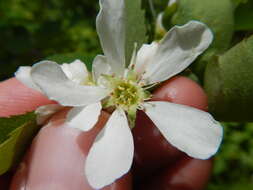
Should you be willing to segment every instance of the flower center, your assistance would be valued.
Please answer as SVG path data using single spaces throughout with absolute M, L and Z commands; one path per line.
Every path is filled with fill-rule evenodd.
M 133 105 L 137 105 L 141 99 L 140 94 L 142 89 L 135 84 L 131 81 L 122 81 L 118 83 L 111 95 L 113 100 L 115 104 L 116 105 L 125 107 L 129 107 Z
M 105 78 L 107 82 L 108 87 L 111 89 L 111 93 L 107 100 L 105 102 L 105 107 L 119 107 L 123 109 L 127 112 L 131 110 L 137 110 L 144 101 L 150 98 L 150 93 L 143 88 L 138 82 L 136 77 L 132 74 L 125 77 L 126 78 L 121 78 L 113 76 L 105 76 Z
M 142 109 L 142 103 L 146 100 L 150 99 L 152 94 L 143 88 L 143 86 L 138 82 L 137 78 L 138 78 L 136 74 L 132 71 L 128 71 L 127 75 L 123 78 L 112 76 L 104 75 L 102 78 L 106 80 L 101 80 L 101 84 L 103 83 L 107 88 L 111 90 L 111 93 L 108 98 L 103 101 L 103 107 L 112 109 L 119 108 L 123 109 L 127 114 L 128 120 L 131 128 L 135 127 L 136 112 L 138 109 Z

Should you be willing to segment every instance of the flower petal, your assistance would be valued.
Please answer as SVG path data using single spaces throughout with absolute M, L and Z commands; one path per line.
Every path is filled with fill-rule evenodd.
M 73 108 L 68 112 L 67 116 L 66 121 L 69 125 L 71 128 L 75 128 L 79 129 L 83 131 L 87 131 L 93 128 L 97 122 L 101 112 L 102 107 L 100 101 L 99 103 L 95 103 L 87 106 L 85 107 L 77 107 Z
M 69 64 L 65 63 L 66 64 L 61 65 L 62 69 L 68 78 L 75 82 L 79 84 L 85 84 L 89 79 L 89 73 L 85 64 L 81 61 L 77 59 L 73 62 Z
M 222 140 L 223 134 L 223 130 L 220 124 L 216 121 L 213 118 L 209 113 L 190 107 L 182 105 L 166 102 L 158 102 L 149 102 L 144 104 L 146 113 L 169 142 L 180 150 L 188 154 L 189 156 L 200 159 L 207 159 L 216 153 L 219 147 Z
M 28 87 L 41 92 L 40 88 L 34 83 L 31 77 L 31 71 L 32 67 L 28 66 L 21 66 L 23 67 L 19 67 L 19 68 L 15 74 L 15 77 L 21 82 Z
M 67 78 L 67 77 L 61 68 L 57 63 L 49 61 L 43 61 L 33 66 L 31 74 L 33 80 L 50 99 L 58 101 L 61 105 L 66 106 L 83 106 L 98 102 L 102 99 L 107 96 L 108 92 L 107 90 L 99 87 L 93 86 L 83 86 L 76 83 Z
M 120 109 L 114 111 L 104 128 L 102 130 L 98 135 L 92 147 L 91 148 L 87 158 L 85 168 L 86 176 L 90 184 L 93 188 L 98 189 L 110 184 L 120 177 L 125 174 L 130 170 L 133 158 L 134 148 L 133 139 L 131 131 L 128 125 L 127 119 L 125 113 Z
M 136 64 L 134 68 L 134 69 L 140 77 L 145 71 L 147 66 L 147 65 L 151 64 L 158 48 L 158 43 L 156 42 L 151 43 L 153 44 L 143 44 L 141 48 L 139 50 L 137 54 Z
M 41 125 L 45 123 L 52 115 L 56 113 L 62 109 L 63 109 L 63 106 L 62 106 L 58 104 L 48 104 L 50 105 L 46 105 L 38 107 L 35 111 L 36 115 L 37 113 L 37 119 L 36 117 L 37 123 L 37 124 Z
M 97 55 L 94 60 L 92 64 L 92 70 L 93 78 L 96 82 L 97 81 L 101 74 L 105 74 L 107 75 L 111 74 L 111 68 L 109 64 L 108 65 L 106 57 L 101 55 Z
M 124 4 L 124 0 L 100 0 L 100 11 L 97 17 L 96 26 L 97 26 L 97 30 L 104 53 L 108 60 L 108 62 L 111 66 L 113 72 L 117 75 L 123 75 L 125 64 L 125 31 Z
M 176 26 L 171 29 L 159 43 L 159 46 L 150 64 L 147 65 L 145 73 L 143 76 L 143 80 L 148 84 L 150 84 L 163 81 L 181 72 L 185 69 L 203 52 L 208 48 L 212 41 L 213 35 L 210 29 L 204 24 L 200 22 L 195 21 L 191 21 L 186 24 L 182 26 Z

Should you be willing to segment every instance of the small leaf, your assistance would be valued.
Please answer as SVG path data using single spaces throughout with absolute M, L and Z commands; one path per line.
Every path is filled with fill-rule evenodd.
M 125 4 L 126 24 L 125 28 L 126 30 L 126 40 L 125 45 L 126 61 L 126 65 L 129 65 L 134 49 L 134 44 L 137 43 L 137 51 L 141 46 L 142 44 L 146 42 L 147 38 L 146 37 L 145 15 L 145 13 L 141 8 L 141 0 L 125 0 Z
M 249 37 L 249 38 L 244 40 L 232 48 L 223 55 L 219 57 L 208 63 L 205 74 L 204 86 L 209 98 L 209 110 L 217 119 L 225 121 L 253 121 L 253 78 L 253 36 Z
M 36 123 L 36 116 L 37 115 L 32 112 L 24 115 L 9 117 L 11 118 L 0 118 L 0 175 L 6 172 L 16 166 L 16 165 L 20 160 L 25 152 L 26 149 L 30 144 L 33 138 L 39 129 L 39 127 Z

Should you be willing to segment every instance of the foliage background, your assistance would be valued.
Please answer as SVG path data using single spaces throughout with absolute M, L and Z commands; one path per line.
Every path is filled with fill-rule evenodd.
M 32 1 L 22 0 L 1 0 L 0 3 L 0 66 L 0 81 L 12 77 L 14 73 L 20 65 L 30 65 L 52 55 L 63 54 L 74 58 L 76 54 L 83 57 L 85 61 L 90 62 L 95 55 L 101 52 L 99 43 L 95 28 L 95 18 L 98 11 L 98 5 L 97 1 L 78 0 L 51 0 L 47 1 L 41 0 Z M 227 189 L 234 190 L 246 190 L 253 189 L 253 123 L 224 123 L 225 131 L 224 142 L 219 153 L 215 159 L 215 166 L 212 178 L 207 190 L 223 190 Z M 248 33 L 243 31 L 243 29 L 252 27 L 243 15 L 246 10 L 242 8 L 237 10 L 235 17 L 237 31 L 236 37 L 240 38 Z M 144 0 L 143 5 L 146 11 L 147 23 L 152 23 L 152 15 L 149 5 L 148 0 Z M 159 0 L 155 0 L 155 7 L 157 12 L 162 11 L 166 7 L 167 1 Z M 155 25 L 147 24 L 150 36 L 153 35 L 151 28 Z M 253 18 L 253 12 L 251 8 L 250 14 Z

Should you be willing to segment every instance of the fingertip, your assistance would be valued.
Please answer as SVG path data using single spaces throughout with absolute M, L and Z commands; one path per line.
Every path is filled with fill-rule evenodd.
M 166 189 L 175 190 L 200 190 L 204 189 L 207 184 L 209 180 L 212 168 L 212 160 L 200 160 L 187 157 L 184 157 L 183 159 L 178 162 L 177 163 L 174 167 L 170 167 L 166 169 L 160 174 L 158 175 L 154 178 L 148 183 L 147 184 L 143 184 L 140 188 L 142 190 L 157 190 L 155 189 L 164 190 L 168 190 Z
M 175 160 L 179 160 L 185 154 L 180 151 L 170 144 L 162 135 L 153 123 L 143 112 L 138 112 L 136 122 L 136 127 L 132 130 L 135 142 L 134 172 L 138 175 L 144 176 L 153 171 L 159 168 L 169 165 L 174 164 Z M 190 79 L 181 76 L 177 76 L 161 84 L 159 88 L 154 91 L 153 95 L 152 100 L 157 101 L 167 101 L 179 104 L 182 104 L 194 107 L 203 110 L 207 110 L 207 97 L 203 89 L 195 82 Z
M 180 161 L 176 167 L 176 169 L 171 169 L 172 172 L 168 172 L 166 176 L 170 178 L 169 185 L 170 183 L 173 187 L 179 184 L 186 184 L 184 185 L 190 187 L 195 190 L 199 190 L 204 189 L 209 180 L 210 176 L 212 170 L 213 162 L 211 159 L 207 160 L 202 160 L 186 157 Z
M 24 114 L 27 112 L 33 111 L 40 106 L 55 103 L 55 102 L 50 100 L 45 96 L 39 92 L 30 88 L 27 87 L 15 78 L 12 78 L 7 80 L 0 83 L 0 117 L 8 117 L 12 115 L 19 115 Z
M 207 95 L 201 87 L 201 86 L 192 80 L 186 77 L 180 76 L 176 76 L 165 82 L 153 93 L 153 97 L 152 99 L 156 101 L 169 101 L 175 103 L 191 106 L 202 110 L 207 111 L 208 105 Z

